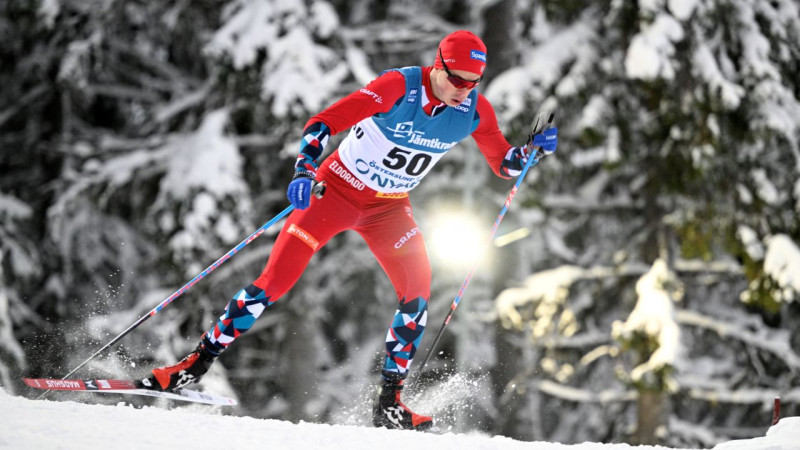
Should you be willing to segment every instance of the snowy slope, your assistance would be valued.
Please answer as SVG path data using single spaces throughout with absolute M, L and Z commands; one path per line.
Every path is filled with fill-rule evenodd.
M 199 406 L 186 409 L 171 410 L 149 407 L 139 409 L 127 406 L 122 402 L 117 406 L 91 405 L 74 402 L 37 401 L 9 395 L 0 389 L 0 449 L 92 449 L 96 448 L 131 449 L 158 448 L 180 449 L 184 448 L 201 449 L 222 448 L 241 449 L 260 448 L 283 449 L 315 449 L 338 450 L 396 448 L 391 442 L 402 443 L 402 448 L 443 450 L 448 449 L 572 449 L 579 450 L 598 449 L 609 450 L 634 448 L 625 444 L 610 444 L 588 443 L 577 445 L 535 442 L 522 442 L 503 437 L 496 437 L 474 434 L 448 434 L 438 435 L 405 431 L 394 431 L 363 427 L 289 422 L 220 415 L 218 407 Z M 786 418 L 770 429 L 766 437 L 743 441 L 734 441 L 717 446 L 719 450 L 767 448 L 782 450 L 800 449 L 800 418 Z M 640 450 L 664 448 L 655 446 L 639 446 Z

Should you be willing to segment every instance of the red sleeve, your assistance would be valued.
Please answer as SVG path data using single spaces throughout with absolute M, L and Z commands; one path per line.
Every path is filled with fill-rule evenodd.
M 492 106 L 488 100 L 482 95 L 478 93 L 478 100 L 476 109 L 477 113 L 476 117 L 479 122 L 472 134 L 481 152 L 496 175 L 502 178 L 508 179 L 510 177 L 505 176 L 500 173 L 501 164 L 508 150 L 512 148 L 503 135 L 498 126 L 496 115 Z
M 389 111 L 398 99 L 404 96 L 406 91 L 405 77 L 398 71 L 391 70 L 381 75 L 372 81 L 365 87 L 346 96 L 311 118 L 306 124 L 304 129 L 316 122 L 323 122 L 331 129 L 331 136 L 348 129 L 360 121 L 375 114 Z

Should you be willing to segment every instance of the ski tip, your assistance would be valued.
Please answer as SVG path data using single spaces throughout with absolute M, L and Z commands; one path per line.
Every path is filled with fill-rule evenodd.
M 86 389 L 82 381 L 78 380 L 47 379 L 40 378 L 22 378 L 23 382 L 28 386 L 36 389 L 51 390 L 73 390 Z
M 25 384 L 30 387 L 37 388 L 44 388 L 44 386 L 41 386 L 39 380 L 30 378 L 25 378 L 23 377 L 22 379 Z
M 141 380 L 95 379 L 87 380 L 70 380 L 23 378 L 23 382 L 30 387 L 43 390 L 74 391 L 89 393 L 140 395 L 154 397 L 159 397 L 174 400 L 199 403 L 222 406 L 235 406 L 239 403 L 234 399 L 226 397 L 182 388 L 174 391 L 162 391 L 154 389 L 151 383 L 149 386 Z

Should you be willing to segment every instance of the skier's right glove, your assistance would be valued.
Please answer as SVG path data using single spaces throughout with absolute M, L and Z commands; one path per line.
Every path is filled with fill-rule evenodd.
M 287 190 L 287 196 L 291 204 L 297 209 L 302 210 L 306 209 L 310 205 L 310 201 L 314 179 L 314 173 L 306 171 L 296 171 L 292 181 L 290 183 Z

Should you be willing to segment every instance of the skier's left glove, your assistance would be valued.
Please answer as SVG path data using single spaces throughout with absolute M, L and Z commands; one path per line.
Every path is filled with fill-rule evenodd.
M 556 151 L 558 140 L 558 131 L 557 127 L 553 127 L 546 129 L 540 133 L 533 136 L 532 141 L 533 147 L 539 147 L 544 153 L 544 155 L 550 155 Z
M 526 163 L 531 152 L 531 148 L 539 148 L 544 153 L 539 155 L 540 157 L 544 155 L 550 155 L 556 151 L 558 140 L 557 136 L 558 130 L 555 126 L 545 130 L 538 134 L 532 136 L 528 143 L 520 147 L 510 148 L 501 164 L 500 173 L 504 176 L 509 178 L 519 176 Z

